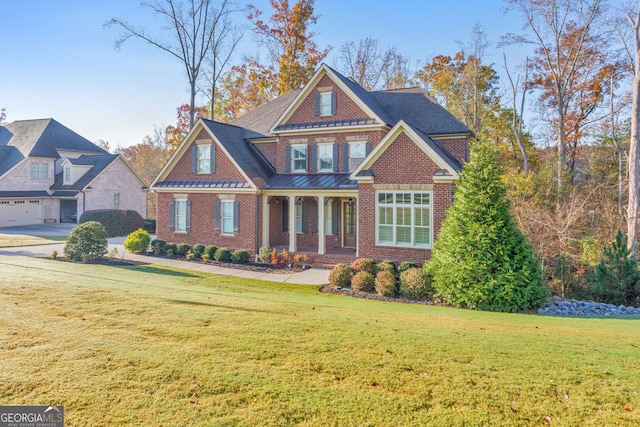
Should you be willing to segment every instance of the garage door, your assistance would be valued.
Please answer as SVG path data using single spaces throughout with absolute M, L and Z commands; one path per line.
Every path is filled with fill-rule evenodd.
M 18 226 L 36 224 L 42 223 L 42 204 L 40 200 L 4 200 L 0 202 L 0 227 Z

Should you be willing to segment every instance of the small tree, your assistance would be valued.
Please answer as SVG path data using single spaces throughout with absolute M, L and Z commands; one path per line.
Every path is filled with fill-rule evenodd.
M 69 259 L 80 262 L 88 262 L 95 261 L 104 257 L 107 253 L 107 234 L 104 226 L 98 222 L 94 221 L 90 221 L 81 224 L 72 230 L 64 248 L 64 256 Z
M 604 302 L 614 304 L 623 304 L 633 306 L 638 306 L 640 295 L 640 274 L 636 261 L 632 255 L 631 251 L 627 246 L 627 237 L 619 230 L 614 240 L 604 248 L 603 258 L 595 270 L 590 287 L 595 299 Z
M 502 171 L 491 148 L 487 144 L 479 143 L 473 149 L 471 162 L 465 165 L 462 177 L 457 186 L 454 203 L 448 212 L 436 241 L 428 269 L 433 278 L 433 286 L 439 299 L 448 304 L 456 306 L 497 311 L 517 311 L 542 306 L 550 293 L 543 283 L 541 269 L 536 259 L 532 248 L 511 217 L 505 187 L 501 180 Z

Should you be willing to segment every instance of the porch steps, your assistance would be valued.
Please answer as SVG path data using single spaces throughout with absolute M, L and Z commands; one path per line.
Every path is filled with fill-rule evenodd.
M 332 255 L 325 255 L 319 256 L 316 254 L 313 255 L 309 254 L 311 260 L 310 262 L 313 267 L 322 268 L 327 268 L 331 269 L 334 266 L 339 263 L 343 263 L 350 264 L 356 259 L 355 254 L 351 255 L 340 254 Z

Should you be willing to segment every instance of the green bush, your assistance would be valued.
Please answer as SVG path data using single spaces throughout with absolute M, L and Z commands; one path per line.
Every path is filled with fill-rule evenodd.
M 214 260 L 215 258 L 215 254 L 218 248 L 217 247 L 212 245 L 209 245 L 205 247 L 204 254 L 207 255 L 208 259 L 210 260 Z
M 640 273 L 638 270 L 637 261 L 633 258 L 629 249 L 627 249 L 627 239 L 620 230 L 618 232 L 615 239 L 603 249 L 603 258 L 597 266 L 591 279 L 590 290 L 597 301 L 611 304 L 633 306 L 638 307 L 640 303 Z
M 191 251 L 193 254 L 195 258 L 201 258 L 204 253 L 206 247 L 204 245 L 200 244 L 195 244 L 191 249 Z
M 339 263 L 334 266 L 329 275 L 329 283 L 337 287 L 349 287 L 351 284 L 351 280 L 354 274 L 353 269 L 348 265 L 343 263 Z
M 173 257 L 177 255 L 177 244 L 173 243 L 167 243 L 165 246 L 165 250 L 168 257 Z
M 166 251 L 167 242 L 163 240 L 159 239 L 153 239 L 150 244 L 154 254 L 159 255 L 164 254 Z
M 179 255 L 186 256 L 187 253 L 190 252 L 191 248 L 191 245 L 185 243 L 181 243 L 177 245 L 177 246 L 176 254 Z
M 166 250 L 166 253 L 167 257 L 172 258 L 175 256 L 175 252 L 173 248 L 170 248 Z
M 150 244 L 151 238 L 148 232 L 141 228 L 133 232 L 128 235 L 124 243 L 124 248 L 130 252 L 135 253 L 146 252 Z
M 64 249 L 64 253 L 65 257 L 71 260 L 79 262 L 89 262 L 101 259 L 107 254 L 107 248 L 108 244 L 106 231 L 103 225 L 95 221 L 91 221 L 80 224 L 72 230 L 69 237 L 66 242 Z
M 381 262 L 377 264 L 376 269 L 377 273 L 381 271 L 387 271 L 394 275 L 395 278 L 397 275 L 397 269 L 395 263 L 391 261 L 386 260 Z
M 258 260 L 261 262 L 265 263 L 269 263 L 271 259 L 271 248 L 267 247 L 262 247 L 259 249 L 259 253 Z
M 408 268 L 400 273 L 400 293 L 406 296 L 419 298 L 430 297 L 433 295 L 432 282 L 431 277 L 423 269 L 415 268 Z
M 367 258 L 359 258 L 352 262 L 351 267 L 356 273 L 364 271 L 369 273 L 374 277 L 376 273 L 376 266 L 375 262 L 371 259 Z
M 231 261 L 231 252 L 226 248 L 218 248 L 215 253 L 214 258 L 216 261 L 229 262 Z
M 377 293 L 384 296 L 393 296 L 396 291 L 396 278 L 394 274 L 387 270 L 379 271 L 375 278 L 375 282 L 374 286 Z
M 137 211 L 129 210 L 101 209 L 99 210 L 93 210 L 85 211 L 81 216 L 79 220 L 79 224 L 91 221 L 95 221 L 101 223 L 104 227 L 106 231 L 107 237 L 126 236 L 138 229 L 144 227 L 144 219 Z
M 237 249 L 231 254 L 231 259 L 233 263 L 248 263 L 250 260 L 250 254 L 247 250 L 241 249 Z
M 413 262 L 408 262 L 406 261 L 401 263 L 399 268 L 398 273 L 400 274 L 405 271 L 412 268 L 417 268 L 418 266 L 417 264 Z
M 374 289 L 375 280 L 374 276 L 370 273 L 366 271 L 359 271 L 352 277 L 351 282 L 351 288 L 356 291 L 368 292 Z
M 509 209 L 506 187 L 502 179 L 502 171 L 492 147 L 485 143 L 480 142 L 474 145 L 470 162 L 464 165 L 461 179 L 457 182 L 453 205 L 448 210 L 432 252 L 432 256 L 427 268 L 432 277 L 437 299 L 445 303 L 454 306 L 485 310 L 513 312 L 536 308 L 546 303 L 549 292 L 542 279 L 542 272 L 533 249 L 514 221 Z

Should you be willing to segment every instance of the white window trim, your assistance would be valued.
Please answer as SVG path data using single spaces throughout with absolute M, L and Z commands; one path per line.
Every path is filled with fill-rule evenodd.
M 433 202 L 434 200 L 432 191 L 380 190 L 375 192 L 375 246 L 411 248 L 422 249 L 432 249 L 433 245 L 433 209 L 434 211 Z M 381 205 L 392 208 L 393 222 L 393 242 L 397 241 L 396 233 L 397 223 L 396 215 L 397 213 L 396 207 L 409 207 L 411 212 L 411 243 L 407 244 L 389 243 L 380 243 L 379 238 L 379 219 L 380 211 L 379 193 L 386 193 L 393 194 L 393 203 Z M 415 208 L 421 207 L 429 207 L 429 245 L 416 245 L 414 240 L 415 236 L 414 230 L 415 224 Z M 413 194 L 429 194 L 429 205 L 416 205 L 413 201 Z M 396 194 L 411 194 L 411 204 L 396 204 Z
M 31 165 L 31 178 L 34 179 L 48 179 L 48 164 L 44 162 L 32 162 Z M 34 166 L 36 167 L 35 174 L 37 176 L 34 176 Z
M 303 172 L 307 172 L 309 152 L 308 154 L 308 148 L 307 144 L 291 144 L 291 172 L 296 172 L 298 173 Z M 296 151 L 296 147 L 304 147 L 304 168 L 295 169 L 296 160 L 302 160 L 302 158 L 296 158 L 295 155 Z
M 174 232 L 179 233 L 187 233 L 187 221 L 186 223 L 187 215 L 187 199 L 175 199 L 174 225 Z M 180 229 L 178 220 L 179 216 L 179 205 L 184 203 L 184 229 Z
M 73 172 L 71 166 L 66 166 L 64 169 L 63 174 L 64 172 L 64 177 L 63 184 L 68 185 L 68 184 L 72 184 Z
M 234 236 L 234 227 L 235 217 L 234 219 L 235 212 L 234 208 L 235 204 L 235 200 L 221 200 L 220 203 L 220 235 Z M 225 231 L 225 220 L 228 221 L 230 220 L 231 222 L 230 232 Z M 230 210 L 231 214 L 230 216 L 225 216 L 225 206 L 230 206 Z
M 211 167 L 211 148 L 212 144 L 198 144 L 196 150 L 196 173 L 201 174 L 210 173 Z M 209 160 L 209 166 L 204 169 L 200 163 L 205 160 Z M 201 149 L 205 156 L 205 157 L 201 158 Z
M 326 91 L 324 92 L 320 92 L 319 107 L 319 116 L 324 117 L 332 115 L 332 91 Z M 325 108 L 329 111 L 325 113 Z M 328 104 L 323 101 L 328 101 Z
M 334 172 L 334 163 L 337 159 L 334 159 L 334 143 L 318 143 L 317 146 L 317 161 L 316 170 L 319 172 Z M 320 154 L 321 148 L 327 148 L 327 146 L 329 150 L 329 154 L 328 158 L 330 159 L 331 163 L 330 167 L 326 168 L 321 168 L 321 158 Z M 328 157 L 324 157 L 325 159 Z
M 349 166 L 349 170 L 350 172 L 356 169 L 362 162 L 366 158 L 367 154 L 366 151 L 366 147 L 367 141 L 352 141 L 348 143 L 348 155 L 349 159 L 348 162 Z M 352 147 L 357 146 L 362 146 L 364 149 L 364 156 L 360 162 L 356 165 L 352 165 Z

